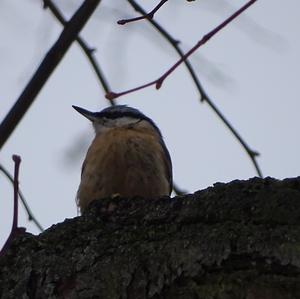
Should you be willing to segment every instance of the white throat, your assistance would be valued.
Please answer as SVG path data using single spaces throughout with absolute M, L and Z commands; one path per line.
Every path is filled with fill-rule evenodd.
M 127 117 L 122 117 L 114 119 L 104 118 L 99 121 L 97 121 L 93 122 L 93 124 L 96 134 L 103 133 L 115 128 L 127 127 L 135 124 L 141 121 L 139 119 L 126 116 Z

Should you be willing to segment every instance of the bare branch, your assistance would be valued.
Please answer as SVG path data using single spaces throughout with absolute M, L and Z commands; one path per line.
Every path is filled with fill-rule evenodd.
M 76 39 L 76 40 L 88 59 L 91 65 L 94 70 L 99 81 L 105 92 L 108 93 L 111 89 L 110 90 L 109 84 L 103 73 L 97 60 L 94 55 L 95 49 L 89 46 L 85 40 L 81 37 L 79 35 Z M 64 26 L 65 26 L 67 22 L 62 13 L 58 8 L 53 2 L 52 0 L 43 0 L 45 9 L 46 8 L 50 8 L 49 9 L 58 21 Z M 115 105 L 114 101 L 112 100 L 109 102 L 113 105 Z
M 97 7 L 101 0 L 85 0 L 83 3 L 67 23 L 59 38 L 48 52 L 44 59 L 18 99 L 5 118 L 0 126 L 0 150 L 27 111 L 46 82 L 69 48 L 73 41 L 77 38 L 78 34 L 88 20 L 91 15 Z
M 183 62 L 187 68 L 195 84 L 200 95 L 200 101 L 205 101 L 213 110 L 242 146 L 248 155 L 252 162 L 258 175 L 261 177 L 263 177 L 262 173 L 256 159 L 259 154 L 258 152 L 251 149 L 245 141 L 216 106 L 208 95 L 204 89 L 197 76 L 193 68 L 188 59 L 185 59 Z M 185 56 L 179 45 L 179 41 L 171 36 L 166 30 L 153 19 L 147 19 L 158 31 L 172 46 L 181 58 Z M 128 1 L 134 9 L 143 15 L 147 14 L 143 8 L 133 0 L 128 0 Z M 114 93 L 106 95 L 109 97 L 111 95 L 114 99 Z M 154 81 L 149 83 L 150 85 L 154 85 Z
M 18 192 L 20 199 L 23 205 L 28 216 L 28 220 L 33 222 L 41 232 L 44 230 L 40 223 L 38 221 L 33 214 L 23 194 L 19 188 Z M 5 169 L 3 165 L 0 164 L 0 170 L 8 179 L 12 184 L 14 184 L 14 180 L 11 174 Z
M 157 6 L 150 12 L 142 16 L 129 19 L 123 19 L 118 21 L 117 23 L 120 25 L 124 25 L 130 22 L 139 21 L 139 20 L 148 19 L 153 19 L 154 15 L 168 0 L 161 0 Z
M 18 227 L 18 204 L 19 184 L 19 170 L 21 161 L 21 157 L 17 155 L 13 155 L 12 158 L 15 164 L 14 173 L 13 186 L 14 184 L 14 200 L 13 219 L 12 228 L 10 234 L 0 252 L 0 256 L 2 256 L 6 251 L 9 247 L 12 241 L 16 235 L 22 233 L 26 231 L 26 229 L 21 227 Z
M 227 19 L 207 34 L 203 36 L 203 38 L 193 47 L 185 54 L 170 68 L 161 76 L 157 79 L 148 83 L 126 91 L 118 93 L 114 92 L 110 92 L 105 96 L 110 100 L 135 91 L 154 85 L 156 86 L 156 89 L 159 89 L 162 85 L 165 79 L 181 64 L 190 56 L 197 50 L 202 46 L 217 33 L 238 16 L 250 6 L 256 2 L 258 0 L 250 0 L 249 2 L 242 7 Z

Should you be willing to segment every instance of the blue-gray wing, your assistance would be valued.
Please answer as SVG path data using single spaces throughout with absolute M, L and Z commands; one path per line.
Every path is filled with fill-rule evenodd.
M 169 194 L 171 194 L 173 188 L 173 184 L 172 167 L 172 163 L 170 155 L 168 150 L 163 140 L 162 138 L 160 143 L 161 145 L 166 159 L 164 159 L 165 163 L 165 166 L 166 176 L 168 180 L 169 184 Z

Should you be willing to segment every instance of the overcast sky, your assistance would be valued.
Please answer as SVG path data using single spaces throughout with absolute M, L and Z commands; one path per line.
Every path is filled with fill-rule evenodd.
M 237 20 L 230 24 L 193 55 L 191 61 L 207 93 L 238 131 L 253 150 L 260 152 L 258 162 L 264 175 L 280 179 L 299 175 L 300 163 L 299 154 L 300 146 L 299 135 L 300 121 L 299 112 L 300 42 L 299 0 L 266 0 L 258 1 Z M 107 107 L 108 103 L 100 86 L 86 58 L 78 46 L 74 44 L 50 78 L 30 109 L 1 151 L 0 163 L 13 173 L 12 154 L 21 154 L 20 187 L 35 215 L 45 228 L 77 215 L 75 197 L 80 178 L 81 165 L 87 148 L 93 137 L 93 132 L 90 123 L 71 108 L 72 103 L 94 111 Z M 212 111 L 207 104 L 199 102 L 199 95 L 185 67 L 181 66 L 167 79 L 159 91 L 152 87 L 120 98 L 118 102 L 138 108 L 155 121 L 161 130 L 172 157 L 175 182 L 182 188 L 191 192 L 208 187 L 217 182 L 228 182 L 235 179 L 246 179 L 256 175 L 255 169 L 243 149 Z M 119 26 L 116 20 L 137 15 L 124 0 L 103 0 L 82 34 L 91 46 L 97 48 L 96 56 L 104 71 L 114 91 L 121 91 L 156 79 L 173 64 L 178 58 L 171 46 L 145 21 Z M 0 8 L 0 120 L 3 119 L 33 74 L 49 48 L 57 40 L 62 28 L 47 10 L 42 9 L 42 0 L 1 0 Z M 175 0 L 167 2 L 155 17 L 181 44 L 185 51 L 247 1 L 225 0 L 197 0 L 193 2 Z M 10 230 L 12 217 L 13 188 L 5 177 L 0 173 L 0 245 L 4 242 Z M 69 18 L 82 1 L 55 1 Z M 39 232 L 20 209 L 19 225 L 34 233 Z M 159 1 L 138 1 L 146 5 L 148 10 Z

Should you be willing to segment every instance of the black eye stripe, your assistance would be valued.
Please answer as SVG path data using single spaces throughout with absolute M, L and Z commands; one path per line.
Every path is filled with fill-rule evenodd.
M 129 112 L 108 111 L 103 111 L 101 112 L 95 113 L 97 118 L 106 118 L 106 120 L 113 119 L 121 118 L 125 117 L 129 117 L 137 120 L 137 123 L 142 121 L 144 120 L 150 123 L 158 133 L 161 137 L 162 136 L 160 131 L 156 125 L 151 119 L 146 116 L 142 114 L 138 114 Z
M 129 117 L 137 119 L 143 119 L 147 120 L 147 118 L 145 117 L 141 117 L 141 115 L 138 115 L 138 117 L 135 113 L 125 112 L 120 112 L 117 111 L 113 112 L 99 112 L 97 116 L 98 117 L 102 118 L 104 117 L 110 119 L 115 119 L 123 117 Z
M 145 121 L 149 123 L 157 132 L 162 139 L 162 137 L 161 132 L 154 122 L 148 117 L 146 116 L 138 110 L 134 108 L 128 107 L 125 105 L 115 105 L 117 106 L 112 106 L 104 109 L 103 111 L 93 113 L 93 118 L 96 119 L 103 119 L 103 121 L 113 120 L 116 119 L 120 118 L 127 117 L 131 118 L 137 121 L 136 123 L 138 123 L 144 120 Z

